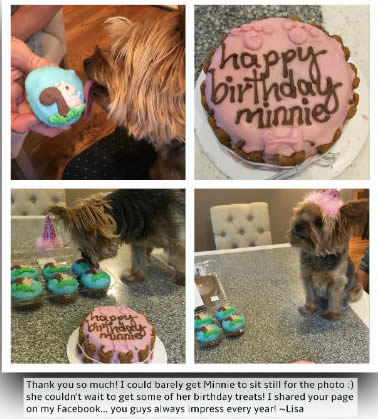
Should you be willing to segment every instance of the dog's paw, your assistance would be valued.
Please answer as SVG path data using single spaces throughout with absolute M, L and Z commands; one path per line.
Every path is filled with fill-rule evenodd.
M 298 311 L 302 314 L 305 315 L 311 315 L 316 311 L 316 307 L 315 305 L 307 304 L 306 305 L 299 307 Z
M 181 272 L 176 271 L 172 278 L 172 281 L 178 285 L 180 285 L 184 286 L 185 284 L 185 274 Z
M 334 321 L 339 320 L 340 317 L 340 313 L 328 311 L 324 311 L 321 316 L 328 320 Z
M 121 276 L 121 280 L 124 281 L 138 282 L 142 282 L 146 279 L 145 278 L 143 271 L 139 270 L 130 274 L 122 274 Z
M 362 286 L 359 284 L 358 284 L 354 287 L 353 287 L 349 293 L 349 299 L 351 302 L 355 302 L 355 301 L 359 300 L 359 299 L 362 295 Z

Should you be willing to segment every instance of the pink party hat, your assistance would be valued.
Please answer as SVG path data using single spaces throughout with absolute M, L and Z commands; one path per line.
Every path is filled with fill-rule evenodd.
M 318 205 L 326 215 L 333 218 L 337 218 L 339 214 L 340 209 L 344 203 L 339 197 L 339 191 L 336 189 L 323 189 L 323 190 L 310 193 L 306 198 L 306 201 L 311 201 Z
M 42 236 L 38 238 L 37 242 L 36 243 L 36 247 L 42 249 L 51 249 L 60 248 L 64 246 L 64 244 L 62 240 L 57 236 L 54 228 L 52 224 L 49 216 L 47 215 L 45 220 L 44 231 Z

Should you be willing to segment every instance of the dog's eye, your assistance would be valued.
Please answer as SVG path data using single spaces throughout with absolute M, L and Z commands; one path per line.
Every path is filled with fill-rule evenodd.
M 315 226 L 319 229 L 321 229 L 323 226 L 323 221 L 321 217 L 317 217 L 314 222 Z

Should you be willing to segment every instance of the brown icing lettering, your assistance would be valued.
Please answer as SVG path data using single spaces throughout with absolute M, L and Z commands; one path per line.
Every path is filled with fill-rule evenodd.
M 261 102 L 263 107 L 250 108 L 246 107 L 236 111 L 235 123 L 239 125 L 242 119 L 247 123 L 256 124 L 258 128 L 268 128 L 281 125 L 285 126 L 298 125 L 312 125 L 312 120 L 321 123 L 327 122 L 330 118 L 339 108 L 339 101 L 337 93 L 337 89 L 342 86 L 342 82 L 334 82 L 330 76 L 322 80 L 322 75 L 318 60 L 319 56 L 327 54 L 326 49 L 315 52 L 312 46 L 305 48 L 300 47 L 289 49 L 280 53 L 274 50 L 260 56 L 245 52 L 226 55 L 226 45 L 222 42 L 221 49 L 221 61 L 219 67 L 223 68 L 229 63 L 236 71 L 243 67 L 251 70 L 251 75 L 243 78 L 244 82 L 233 84 L 234 77 L 227 75 L 224 82 L 216 80 L 216 69 L 212 68 L 208 72 L 211 76 L 211 101 L 216 105 L 220 104 L 227 100 L 231 103 L 248 103 L 249 95 L 251 98 L 250 103 L 258 106 Z M 289 107 L 279 106 L 274 109 L 269 109 L 269 102 L 272 96 L 277 103 L 286 98 L 296 98 L 301 97 L 302 106 L 295 106 Z M 294 76 L 294 70 L 290 67 L 296 60 L 308 63 L 308 80 L 302 77 L 296 80 Z M 281 66 L 282 76 L 285 80 L 280 83 L 276 82 L 269 83 L 269 78 L 272 70 L 277 65 Z M 324 102 L 309 106 L 309 101 L 305 96 L 315 96 L 324 97 Z
M 222 53 L 220 67 L 222 69 L 224 68 L 227 62 L 231 59 L 232 59 L 232 62 L 233 66 L 235 69 L 239 69 L 240 67 L 238 63 L 238 54 L 236 53 L 234 53 L 230 55 L 226 58 L 225 55 L 225 49 L 226 47 L 224 42 L 222 42 L 221 45 Z
M 208 71 L 212 76 L 212 80 L 211 101 L 216 105 L 223 102 L 226 98 L 228 93 L 228 85 L 225 83 L 221 83 L 216 86 L 215 87 L 215 82 L 214 77 L 215 69 L 209 69 Z M 223 89 L 222 96 L 218 99 L 217 100 L 217 96 L 219 89 Z
M 261 68 L 261 66 L 258 62 L 258 56 L 256 55 L 251 54 L 247 53 L 242 53 L 241 56 L 241 65 L 245 68 L 249 68 L 254 66 L 258 68 Z
M 129 340 L 142 339 L 146 334 L 146 326 L 137 323 L 136 320 L 137 316 L 125 315 L 116 316 L 94 315 L 91 312 L 91 316 L 88 322 L 88 332 L 92 332 L 95 331 L 100 332 L 100 338 L 115 340 Z
M 314 120 L 321 123 L 326 122 L 330 119 L 330 115 L 325 113 L 325 109 L 324 105 L 320 104 L 316 104 L 312 111 L 312 116 Z M 325 115 L 323 119 L 322 119 L 319 117 L 323 114 L 325 114 Z

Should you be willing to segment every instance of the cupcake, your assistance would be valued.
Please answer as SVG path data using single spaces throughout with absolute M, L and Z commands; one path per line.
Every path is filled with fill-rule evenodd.
M 78 259 L 73 263 L 71 268 L 73 272 L 76 276 L 79 276 L 85 272 L 90 269 L 90 265 L 88 261 L 84 259 Z
M 213 316 L 212 316 L 208 314 L 201 313 L 194 316 L 194 322 L 195 330 L 197 330 L 201 328 L 203 326 L 210 324 L 214 322 Z
M 30 278 L 34 280 L 38 280 L 38 272 L 30 266 L 20 265 L 13 265 L 11 268 L 11 282 L 13 283 L 16 278 Z
M 93 269 L 90 269 L 81 275 L 80 280 L 81 285 L 88 296 L 93 297 L 101 297 L 105 296 L 109 287 L 110 283 L 110 276 L 106 273 L 102 271 L 97 271 Z
M 16 278 L 11 287 L 11 291 L 12 307 L 19 309 L 25 310 L 32 309 L 36 308 L 40 306 L 42 302 L 41 296 L 43 292 L 43 287 L 42 283 L 31 278 L 23 277 L 25 278 Z
M 243 315 L 239 314 L 234 314 L 225 318 L 222 322 L 222 327 L 225 332 L 228 336 L 239 336 L 244 333 L 245 321 L 245 319 Z
M 223 306 L 216 310 L 215 315 L 218 320 L 218 321 L 222 322 L 225 318 L 229 316 L 237 313 L 237 311 L 235 307 L 226 305 L 228 306 Z
M 206 325 L 201 327 L 200 329 L 196 330 L 195 335 L 197 340 L 201 346 L 211 346 L 215 345 L 219 343 L 221 338 L 221 330 L 217 325 L 213 324 L 208 324 Z
M 69 270 L 68 268 L 64 266 L 59 266 L 61 267 L 56 266 L 52 263 L 48 263 L 46 264 L 45 264 L 43 270 L 42 268 L 42 273 L 43 277 L 47 280 L 52 276 L 59 273 L 60 274 L 69 274 Z
M 76 296 L 76 292 L 78 288 L 78 283 L 76 279 L 69 275 L 64 273 L 56 273 L 49 278 L 47 283 L 47 287 L 49 292 L 49 298 L 54 301 L 60 303 L 68 303 L 73 301 Z

